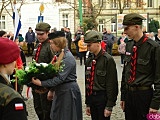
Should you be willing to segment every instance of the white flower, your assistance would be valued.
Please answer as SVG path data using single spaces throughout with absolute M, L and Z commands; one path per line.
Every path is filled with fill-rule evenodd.
M 40 65 L 44 66 L 42 67 L 47 67 L 49 65 L 46 63 L 40 63 Z
M 39 63 L 35 63 L 36 66 L 40 66 L 40 64 Z
M 27 66 L 26 68 L 25 66 L 25 71 L 29 71 L 29 66 Z

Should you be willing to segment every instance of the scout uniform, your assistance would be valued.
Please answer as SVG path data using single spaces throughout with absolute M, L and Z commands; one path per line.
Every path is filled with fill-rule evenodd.
M 8 66 L 7 65 L 8 64 L 12 63 L 13 64 L 10 65 L 14 66 L 13 63 L 12 62 L 16 61 L 18 58 L 20 54 L 20 51 L 17 45 L 12 41 L 7 38 L 0 38 L 0 53 L 1 51 L 0 58 L 0 120 L 27 120 L 27 117 L 26 106 L 22 98 L 19 93 L 14 90 L 11 85 L 7 77 L 10 74 L 4 74 L 5 70 L 3 72 L 3 65 L 5 65 L 7 66 L 4 69 L 6 68 L 7 72 L 9 72 L 11 66 L 10 67 Z M 13 66 L 12 68 L 14 68 Z
M 104 117 L 104 110 L 106 109 L 110 111 L 112 111 L 113 106 L 115 106 L 117 98 L 118 93 L 118 89 L 117 74 L 116 65 L 114 60 L 112 56 L 102 49 L 101 49 L 97 56 L 96 56 L 93 54 L 90 55 L 87 60 L 85 66 L 85 76 L 86 98 L 85 102 L 88 107 L 90 107 L 92 119 L 101 120 L 108 120 L 111 118 L 109 117 Z M 95 31 L 91 31 L 85 34 L 85 43 L 90 43 L 101 42 L 101 36 L 99 32 Z
M 51 79 L 45 80 L 46 81 L 41 81 L 42 86 L 45 87 L 51 87 L 55 89 L 55 94 L 53 98 L 52 106 L 51 111 L 51 120 L 82 120 L 82 108 L 81 93 L 79 87 L 77 83 L 76 66 L 76 62 L 73 55 L 72 54 L 68 49 L 66 46 L 67 45 L 67 41 L 64 35 L 64 32 L 60 31 L 55 31 L 57 32 L 51 33 L 48 35 L 52 42 L 54 39 L 59 46 L 56 46 L 59 48 L 64 50 L 62 51 L 55 51 L 59 53 L 64 52 L 64 55 L 62 59 L 62 64 L 64 65 L 62 69 L 64 70 L 60 71 L 58 75 Z M 62 47 L 62 48 L 60 47 L 61 45 Z
M 38 116 L 39 120 L 50 120 L 50 112 L 52 101 L 47 100 L 47 97 L 48 91 L 44 93 L 36 93 L 33 87 L 32 95 L 33 93 L 34 107 L 36 112 Z M 50 44 L 48 39 L 46 39 L 43 43 L 39 43 L 39 44 L 36 49 L 36 53 L 34 59 L 35 59 L 37 63 L 50 63 L 53 57 L 53 55 L 50 49 Z M 43 23 L 38 23 L 35 28 L 36 32 L 37 33 L 41 34 L 42 33 L 47 32 L 49 31 L 51 26 L 47 23 L 45 23 L 41 22 Z
M 125 116 L 126 120 L 147 120 L 146 116 L 148 113 L 150 108 L 158 110 L 159 109 L 160 101 L 160 50 L 160 46 L 154 41 L 149 38 L 145 35 L 144 35 L 139 39 L 138 43 L 133 40 L 129 40 L 126 46 L 126 51 L 124 61 L 124 67 L 122 75 L 121 90 L 121 101 L 125 101 Z M 146 19 L 144 17 L 140 15 L 135 13 L 131 13 L 124 16 L 123 24 L 124 26 L 137 25 L 142 25 L 142 20 Z M 155 90 L 151 89 L 153 84 L 154 84 L 154 86 Z

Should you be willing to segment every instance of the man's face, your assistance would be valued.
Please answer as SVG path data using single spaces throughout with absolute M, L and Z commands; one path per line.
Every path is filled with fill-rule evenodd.
M 137 29 L 138 25 L 126 25 L 124 28 L 124 34 L 126 34 L 130 39 L 134 39 L 136 37 L 137 33 Z
M 96 53 L 96 50 L 97 52 L 99 45 L 98 47 L 99 43 L 87 43 L 87 46 L 88 50 L 92 53 Z
M 49 32 L 45 32 L 43 33 L 37 33 L 37 37 L 40 43 L 44 42 L 48 37 Z

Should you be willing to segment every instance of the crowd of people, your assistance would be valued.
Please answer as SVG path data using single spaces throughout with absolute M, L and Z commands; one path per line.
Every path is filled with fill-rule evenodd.
M 123 25 L 124 31 L 117 41 L 116 38 L 109 29 L 104 28 L 102 33 L 90 29 L 84 33 L 82 29 L 79 27 L 74 36 L 74 43 L 76 47 L 76 54 L 79 59 L 80 57 L 80 65 L 86 65 L 84 70 L 85 74 L 84 80 L 85 82 L 85 93 L 86 115 L 91 116 L 91 120 L 110 120 L 111 118 L 113 108 L 116 104 L 118 93 L 118 83 L 116 63 L 112 55 L 112 48 L 114 43 L 117 42 L 118 46 L 118 51 L 121 57 L 121 65 L 123 68 L 120 92 L 121 98 L 120 106 L 124 112 L 126 120 L 147 120 L 147 114 L 157 114 L 160 104 L 160 53 L 159 55 L 160 49 L 160 29 L 158 29 L 158 33 L 154 35 L 153 33 L 148 34 L 143 31 L 142 22 L 145 18 L 137 13 L 131 13 L 124 16 Z M 32 56 L 37 63 L 51 63 L 54 58 L 54 63 L 60 63 L 58 65 L 64 65 L 62 69 L 55 77 L 44 80 L 35 76 L 32 76 L 32 83 L 37 86 L 41 86 L 41 89 L 32 88 L 33 100 L 34 108 L 39 120 L 83 120 L 81 91 L 77 82 L 76 63 L 76 59 L 73 55 L 71 46 L 72 40 L 72 35 L 69 28 L 64 28 L 58 31 L 56 28 L 52 29 L 48 23 L 42 22 L 36 25 L 34 33 L 30 26 L 24 38 L 19 34 L 14 41 L 12 32 L 8 34 L 4 31 L 0 31 L 0 111 L 0 120 L 27 120 L 27 111 L 23 96 L 21 94 L 22 86 L 18 86 L 18 84 L 13 83 L 12 78 L 16 68 L 19 69 L 24 69 L 26 66 L 26 59 L 22 47 L 25 41 L 27 45 L 27 56 Z

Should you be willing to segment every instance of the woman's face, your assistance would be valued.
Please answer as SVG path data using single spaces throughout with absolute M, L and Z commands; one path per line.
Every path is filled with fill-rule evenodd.
M 50 41 L 50 45 L 52 50 L 55 52 L 59 52 L 60 50 L 61 49 L 52 42 L 54 41 Z

